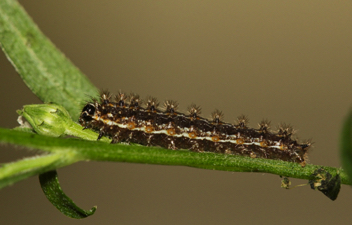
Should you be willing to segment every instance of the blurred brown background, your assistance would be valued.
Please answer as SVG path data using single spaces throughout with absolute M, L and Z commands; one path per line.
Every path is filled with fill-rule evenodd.
M 33 0 L 20 2 L 47 36 L 84 72 L 97 87 L 107 89 L 115 93 L 119 90 L 136 92 L 143 96 L 152 95 L 162 100 L 174 99 L 179 101 L 181 111 L 194 102 L 203 107 L 203 116 L 208 116 L 216 107 L 224 112 L 226 121 L 232 122 L 238 115 L 245 114 L 250 118 L 250 125 L 255 127 L 262 118 L 270 118 L 274 129 L 279 122 L 290 123 L 296 128 L 300 139 L 313 138 L 315 143 L 310 155 L 310 162 L 314 164 L 341 167 L 338 148 L 342 122 L 352 103 L 352 1 L 177 1 L 94 1 L 90 0 L 58 1 Z M 42 194 L 37 176 L 0 190 L 0 224 L 6 224 L 332 224 L 346 224 L 351 218 L 352 191 L 350 187 L 344 185 L 337 200 L 333 202 L 319 192 L 311 190 L 308 186 L 287 190 L 281 189 L 279 175 L 222 172 L 179 167 L 100 162 L 76 163 L 59 170 L 60 181 L 64 190 L 77 204 L 86 210 L 96 204 L 99 208 L 94 216 L 80 221 L 67 218 L 56 210 Z M 1 99 L 0 126 L 10 128 L 17 126 L 15 110 L 23 105 L 41 103 L 23 83 L 3 54 L 0 52 L 0 95 Z M 5 163 L 31 154 L 24 149 L 1 145 L 0 162 Z M 306 181 L 293 179 L 293 184 L 300 184 Z

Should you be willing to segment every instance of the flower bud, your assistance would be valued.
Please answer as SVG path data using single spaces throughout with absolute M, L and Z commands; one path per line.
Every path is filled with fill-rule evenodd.
M 38 105 L 25 105 L 22 110 L 18 110 L 17 113 L 25 118 L 32 127 L 38 134 L 56 137 L 63 136 L 67 128 L 73 123 L 69 114 L 64 107 L 54 104 L 40 104 Z

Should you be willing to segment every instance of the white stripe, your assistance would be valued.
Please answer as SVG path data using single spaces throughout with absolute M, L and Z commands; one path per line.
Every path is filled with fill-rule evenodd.
M 183 132 L 179 134 L 171 135 L 168 134 L 167 130 L 154 130 L 151 132 L 146 132 L 146 128 L 147 127 L 143 126 L 141 127 L 137 127 L 131 130 L 137 131 L 141 131 L 146 133 L 155 134 L 166 134 L 166 135 L 180 138 L 181 137 L 189 138 L 190 139 L 188 131 L 192 130 L 191 129 L 187 127 L 183 128 L 177 127 L 178 128 Z M 227 135 L 224 133 L 221 135 L 225 136 L 226 139 L 222 139 L 217 142 L 225 143 L 228 143 L 237 144 L 237 135 Z M 204 133 L 208 136 L 198 136 L 192 139 L 213 141 L 210 130 L 209 131 Z M 109 120 L 108 124 L 106 125 L 113 126 L 117 126 L 120 128 L 128 129 L 128 125 L 126 124 L 121 124 L 117 123 L 114 121 Z M 267 146 L 267 148 L 272 148 L 281 149 L 282 147 L 279 142 L 275 141 L 273 145 Z M 246 142 L 246 140 L 244 140 L 245 142 L 241 145 L 254 145 L 261 146 L 261 143 L 256 141 Z M 101 121 L 105 124 L 105 122 L 101 117 L 95 116 L 94 119 Z M 160 127 L 161 126 L 162 128 L 162 125 L 158 126 Z

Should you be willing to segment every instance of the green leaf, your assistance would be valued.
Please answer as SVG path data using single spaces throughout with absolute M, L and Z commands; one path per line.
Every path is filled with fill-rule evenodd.
M 44 193 L 50 202 L 61 212 L 67 216 L 72 218 L 79 219 L 85 218 L 94 214 L 97 208 L 96 206 L 89 210 L 84 210 L 80 208 L 67 196 L 65 194 L 62 190 L 59 183 L 58 178 L 57 172 L 55 171 L 50 171 L 39 175 L 40 184 Z
M 342 132 L 341 137 L 341 142 L 340 151 L 342 163 L 342 165 L 349 177 L 352 177 L 352 110 L 347 117 L 344 123 Z
M 26 84 L 44 103 L 55 103 L 64 106 L 70 114 L 73 120 L 77 120 L 82 106 L 82 102 L 85 102 L 89 96 L 96 98 L 98 91 L 91 83 L 52 43 L 48 38 L 46 38 L 20 5 L 15 0 L 0 0 L 0 44 L 7 57 Z

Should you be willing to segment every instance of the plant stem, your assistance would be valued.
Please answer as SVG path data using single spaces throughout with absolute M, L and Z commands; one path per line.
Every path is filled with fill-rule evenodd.
M 32 176 L 36 175 L 68 165 L 78 161 L 77 157 L 75 157 L 75 152 L 58 152 L 46 155 L 31 157 L 33 158 L 27 158 L 14 162 L 3 165 L 0 169 L 0 188 L 10 185 L 16 182 Z
M 34 159 L 33 164 L 27 165 L 23 162 L 10 163 L 0 168 L 0 182 L 7 179 L 11 180 L 13 175 L 29 170 L 33 171 L 25 177 L 13 178 L 12 183 L 16 182 L 21 179 L 64 166 L 83 160 L 107 161 L 139 163 L 163 165 L 176 165 L 215 170 L 238 172 L 256 172 L 277 174 L 282 176 L 309 180 L 316 169 L 323 168 L 333 176 L 339 173 L 342 184 L 352 184 L 346 174 L 342 169 L 309 164 L 303 167 L 297 163 L 287 162 L 278 160 L 260 159 L 241 156 L 210 153 L 199 153 L 182 150 L 177 151 L 158 148 L 135 145 L 116 144 L 112 145 L 97 141 L 87 141 L 75 139 L 66 139 L 43 136 L 29 133 L 0 128 L 0 142 L 13 144 L 37 149 L 54 154 L 48 156 L 42 161 Z M 4 175 L 2 171 L 6 167 L 7 171 L 9 168 L 17 173 L 8 173 Z M 43 162 L 42 170 L 36 169 Z

